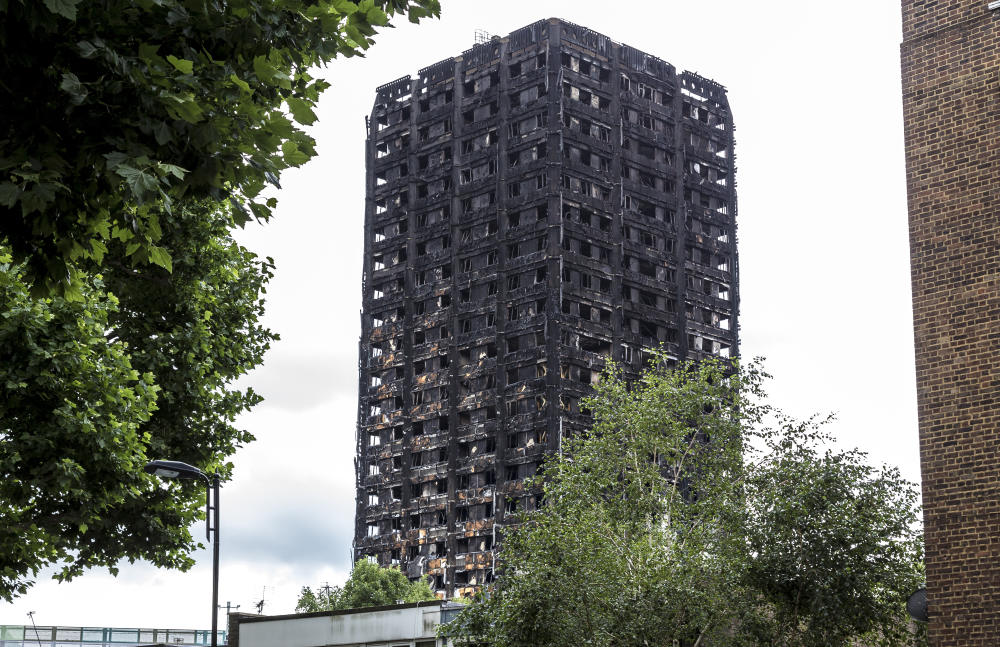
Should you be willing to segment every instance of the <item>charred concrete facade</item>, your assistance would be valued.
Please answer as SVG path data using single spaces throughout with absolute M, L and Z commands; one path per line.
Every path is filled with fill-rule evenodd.
M 360 345 L 355 556 L 401 566 L 410 577 L 429 574 L 437 590 L 458 596 L 491 580 L 498 529 L 520 511 L 538 506 L 538 493 L 523 486 L 545 455 L 559 450 L 561 439 L 588 424 L 579 406 L 610 355 L 638 372 L 650 347 L 662 345 L 674 359 L 736 355 L 738 307 L 733 126 L 724 87 L 575 24 L 553 19 L 527 26 L 379 88 L 368 126 L 362 329 Z
M 999 645 L 1000 639 L 1000 377 L 1000 210 L 1000 3 L 996 0 L 902 1 L 903 42 L 901 48 L 918 413 L 926 552 L 926 577 L 930 644 L 934 647 Z

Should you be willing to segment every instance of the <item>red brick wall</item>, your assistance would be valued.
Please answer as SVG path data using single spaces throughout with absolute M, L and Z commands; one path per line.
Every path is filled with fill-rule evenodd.
M 988 0 L 903 0 L 902 72 L 919 422 L 927 556 L 926 560 L 931 646 L 1000 646 L 1000 210 L 1000 10 L 988 11 Z

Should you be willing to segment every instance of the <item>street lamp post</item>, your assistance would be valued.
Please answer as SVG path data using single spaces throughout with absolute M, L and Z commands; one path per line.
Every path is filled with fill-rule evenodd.
M 213 545 L 213 577 L 212 610 L 211 647 L 218 647 L 218 594 L 219 572 L 219 507 L 220 478 L 218 473 L 206 474 L 198 468 L 182 462 L 162 460 L 155 460 L 145 464 L 144 471 L 164 479 L 203 479 L 206 484 L 206 540 L 211 540 Z

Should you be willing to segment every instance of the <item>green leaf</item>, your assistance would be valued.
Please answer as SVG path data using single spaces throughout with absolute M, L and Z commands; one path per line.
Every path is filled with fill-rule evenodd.
M 370 24 L 382 26 L 387 25 L 389 21 L 388 17 L 383 10 L 376 6 L 372 6 L 366 13 L 366 19 Z
M 15 185 L 9 182 L 0 183 L 0 205 L 3 205 L 7 207 L 13 207 L 21 193 L 21 189 Z
M 160 121 L 153 128 L 154 137 L 159 145 L 164 145 L 170 142 L 173 138 L 172 132 L 170 127 L 166 122 Z
M 252 94 L 252 90 L 247 82 L 240 78 L 235 74 L 231 74 L 230 78 L 244 93 L 248 94 Z
M 64 73 L 59 88 L 71 96 L 70 102 L 74 105 L 80 105 L 86 99 L 88 92 L 75 74 L 71 73 Z
M 376 30 L 372 26 L 367 23 L 363 21 L 356 21 L 355 26 L 359 32 L 365 36 L 370 37 L 376 35 Z
M 83 58 L 88 59 L 94 57 L 98 50 L 91 42 L 84 40 L 77 43 L 77 48 Z
M 193 61 L 185 59 L 180 59 L 172 55 L 168 55 L 166 58 L 175 68 L 184 74 L 193 74 Z
M 417 24 L 421 19 L 429 16 L 430 14 L 425 10 L 415 6 L 411 6 L 408 12 L 408 20 L 410 23 Z
M 65 289 L 62 296 L 66 301 L 71 303 L 76 302 L 81 304 L 84 300 L 84 296 L 82 291 L 78 285 L 71 283 Z M 78 492 L 78 490 L 74 490 L 74 492 Z
M 349 24 L 345 25 L 345 31 L 354 44 L 363 49 L 368 49 L 369 44 L 364 35 L 360 32 L 356 26 Z
M 192 98 L 172 97 L 173 101 L 168 105 L 168 109 L 174 113 L 180 118 L 185 121 L 192 124 L 197 123 L 203 119 L 204 113 L 203 108 Z
M 254 72 L 260 81 L 273 85 L 272 81 L 277 71 L 264 56 L 258 56 L 253 59 L 253 66 Z
M 30 189 L 24 191 L 21 196 L 22 214 L 27 215 L 35 211 L 42 212 L 46 210 L 53 200 L 55 196 L 54 191 L 54 185 L 46 183 L 38 183 Z
M 268 206 L 253 202 L 247 204 L 254 217 L 258 222 L 265 222 L 269 220 L 272 214 L 270 209 Z
M 348 0 L 334 0 L 334 8 L 340 13 L 346 15 L 354 13 L 358 11 L 358 5 Z
M 306 125 L 312 125 L 317 119 L 317 117 L 312 109 L 310 102 L 296 97 L 288 97 L 286 101 L 293 116 L 297 122 Z
M 282 144 L 282 152 L 284 161 L 291 166 L 300 166 L 309 160 L 309 156 L 305 153 L 301 151 L 296 143 L 292 141 L 287 141 Z
M 170 164 L 164 164 L 162 163 L 158 165 L 160 169 L 170 174 L 179 179 L 183 179 L 187 172 L 186 170 L 178 166 Z
M 92 240 L 90 253 L 86 254 L 97 263 L 100 264 L 107 252 L 107 246 L 99 240 Z
M 104 154 L 104 157 L 107 161 L 107 168 L 114 171 L 128 160 L 128 155 L 120 151 L 115 151 L 113 152 Z
M 159 46 L 157 43 L 156 45 L 143 42 L 138 45 L 138 54 L 140 58 L 150 63 L 158 60 L 162 60 L 157 53 Z
M 77 6 L 83 0 L 44 0 L 44 4 L 49 11 L 56 14 L 75 21 L 77 17 Z
M 274 84 L 281 88 L 290 90 L 292 86 L 291 85 L 291 77 L 287 74 L 279 70 L 276 70 L 273 79 Z
M 286 117 L 280 113 L 273 113 L 267 123 L 267 133 L 285 139 L 292 137 L 295 131 L 293 123 Z
M 163 268 L 172 273 L 172 260 L 170 254 L 162 247 L 151 245 L 149 248 L 149 261 Z
M 160 180 L 156 177 L 144 171 L 125 164 L 120 164 L 115 172 L 125 180 L 135 198 L 141 201 L 145 200 L 150 193 L 155 193 L 159 186 Z

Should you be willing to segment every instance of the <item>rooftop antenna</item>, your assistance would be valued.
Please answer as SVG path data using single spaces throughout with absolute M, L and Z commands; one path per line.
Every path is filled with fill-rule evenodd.
M 257 611 L 258 615 L 262 615 L 262 612 L 265 605 L 265 601 L 266 585 L 262 589 L 262 596 L 260 600 L 255 604 Z
M 325 582 L 319 588 L 323 595 L 320 598 L 321 606 L 325 610 L 332 610 L 331 599 L 331 594 L 332 588 L 329 582 Z
M 31 621 L 32 626 L 35 634 L 36 641 L 40 647 L 41 647 L 41 643 L 36 624 L 33 617 L 35 613 L 34 611 L 29 611 L 27 614 Z
M 484 44 L 492 40 L 492 35 L 486 30 L 477 28 L 475 31 L 475 44 Z

